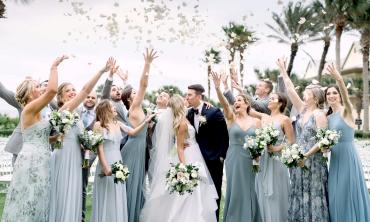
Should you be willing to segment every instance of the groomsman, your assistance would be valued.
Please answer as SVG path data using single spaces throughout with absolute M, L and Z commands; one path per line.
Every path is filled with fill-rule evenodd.
M 23 141 L 20 122 L 14 130 L 12 134 L 9 138 L 7 143 L 5 146 L 4 150 L 13 154 L 12 163 L 13 166 L 15 162 L 17 157 L 17 156 L 21 149 L 23 144 Z M 10 105 L 17 109 L 19 118 L 21 115 L 21 111 L 22 113 L 23 108 L 17 101 L 15 98 L 15 93 L 9 90 L 0 82 L 0 97 L 3 99 Z M 53 102 L 48 105 L 49 106 L 51 110 L 56 109 L 57 109 L 56 103 Z M 46 116 L 42 116 L 43 119 L 48 117 Z M 46 91 L 44 89 L 44 91 L 42 93 Z
M 117 115 L 117 120 L 125 124 L 126 125 L 128 125 L 128 111 L 126 107 L 123 103 L 121 99 L 122 93 L 122 88 L 116 85 L 113 85 L 113 74 L 117 74 L 122 80 L 125 85 L 128 77 L 128 72 L 124 73 L 119 70 L 111 70 L 111 71 L 104 85 L 102 95 L 102 99 L 111 99 L 116 109 Z M 127 134 L 123 132 L 122 131 L 123 140 L 122 138 L 121 145 L 121 149 L 127 140 Z
M 251 107 L 257 111 L 260 112 L 267 114 L 270 114 L 270 110 L 268 109 L 269 97 L 270 94 L 273 90 L 273 85 L 271 81 L 269 80 L 262 80 L 257 83 L 256 88 L 255 95 L 251 98 L 246 92 L 245 96 L 246 94 L 248 96 L 251 103 Z M 226 89 L 225 90 L 224 95 L 230 104 L 234 104 L 235 100 L 235 99 L 232 93 L 228 88 L 228 84 L 225 84 Z M 237 89 L 240 93 L 244 93 L 242 88 L 234 79 L 233 82 L 233 87 Z
M 191 108 L 188 111 L 187 118 L 196 131 L 196 140 L 198 144 L 214 183 L 219 197 L 218 201 L 218 210 L 220 205 L 223 168 L 223 160 L 225 159 L 227 150 L 229 145 L 229 140 L 227 126 L 223 114 L 219 108 L 213 107 L 209 107 L 207 110 L 207 105 L 202 100 L 202 95 L 205 91 L 202 85 L 198 84 L 188 86 L 188 90 L 186 98 Z M 216 213 L 218 218 L 219 209 Z
M 79 110 L 80 117 L 82 121 L 83 125 L 86 130 L 93 130 L 93 127 L 95 123 L 96 117 L 95 108 L 97 100 L 97 96 L 96 92 L 92 91 L 86 98 L 83 103 L 83 105 Z M 88 179 L 90 170 L 90 168 L 96 157 L 96 155 L 91 152 L 90 153 L 90 160 L 89 167 L 87 168 L 82 168 L 82 182 L 83 180 L 82 187 L 82 195 L 83 199 L 82 204 L 82 221 L 86 220 L 85 219 L 86 213 L 86 203 L 87 191 L 86 191 L 88 183 Z M 82 151 L 82 157 L 84 157 L 84 151 Z

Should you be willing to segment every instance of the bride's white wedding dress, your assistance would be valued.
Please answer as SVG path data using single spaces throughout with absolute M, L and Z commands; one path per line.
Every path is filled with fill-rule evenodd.
M 165 180 L 166 174 L 170 167 L 170 163 L 179 163 L 177 155 L 173 150 L 174 138 L 172 127 L 172 111 L 168 108 L 166 113 L 162 114 L 157 124 L 156 129 L 154 149 L 155 155 L 151 156 L 152 160 L 150 164 L 150 172 L 152 172 L 152 181 L 150 187 L 150 192 L 145 201 L 140 217 L 140 222 L 210 222 L 217 221 L 215 212 L 217 209 L 217 205 L 216 201 L 218 197 L 216 190 L 201 153 L 198 145 L 195 139 L 195 129 L 188 123 L 188 133 L 189 137 L 185 140 L 189 147 L 186 147 L 184 152 L 186 164 L 197 164 L 199 166 L 199 172 L 201 179 L 200 185 L 196 188 L 192 194 L 188 194 L 180 195 L 176 193 L 170 194 L 166 187 Z

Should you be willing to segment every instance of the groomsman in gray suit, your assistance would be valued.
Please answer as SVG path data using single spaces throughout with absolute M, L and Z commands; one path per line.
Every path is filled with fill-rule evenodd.
M 7 143 L 5 146 L 4 150 L 13 154 L 12 164 L 14 165 L 17 156 L 21 149 L 23 144 L 23 141 L 20 122 L 14 130 L 12 134 L 9 138 Z M 23 108 L 17 101 L 15 98 L 15 93 L 9 90 L 0 82 L 0 97 L 3 99 L 10 105 L 17 109 L 19 117 L 21 116 L 21 111 L 22 113 Z M 55 103 L 50 103 L 49 106 L 51 110 L 55 109 L 57 108 Z M 42 116 L 42 118 L 46 118 L 46 116 Z
M 251 103 L 251 107 L 257 111 L 260 112 L 267 114 L 270 114 L 270 110 L 268 109 L 269 97 L 269 96 L 273 89 L 273 85 L 271 81 L 269 80 L 262 80 L 257 83 L 256 87 L 255 96 L 251 97 L 246 93 L 244 94 L 248 96 Z M 230 104 L 234 104 L 235 100 L 235 99 L 232 93 L 228 88 L 226 83 L 225 87 L 226 87 L 224 94 L 229 103 Z M 244 93 L 243 90 L 239 84 L 234 80 L 233 83 L 233 87 L 237 89 L 240 93 Z
M 128 111 L 123 103 L 121 99 L 122 91 L 122 90 L 119 86 L 115 85 L 113 85 L 113 72 L 110 72 L 109 76 L 105 82 L 102 93 L 102 99 L 110 99 L 112 100 L 117 112 L 117 120 L 126 124 L 128 123 L 127 117 Z M 119 71 L 116 72 L 124 82 L 124 84 L 127 79 L 127 73 L 123 73 Z
M 96 92 L 92 91 L 86 98 L 83 103 L 83 106 L 78 109 L 79 114 L 85 129 L 88 130 L 93 130 L 96 118 L 95 108 L 97 101 L 97 96 Z M 87 168 L 82 168 L 82 182 L 83 180 L 82 195 L 83 199 L 82 204 L 82 221 L 86 220 L 85 219 L 86 213 L 86 203 L 87 191 L 86 191 L 88 183 L 88 179 L 90 170 L 90 168 L 96 157 L 95 153 L 90 152 L 90 156 L 89 167 Z M 82 156 L 83 158 L 85 153 L 83 150 L 82 152 Z
M 105 82 L 102 93 L 102 99 L 111 99 L 116 109 L 117 115 L 117 120 L 127 125 L 128 125 L 128 111 L 121 99 L 122 93 L 122 88 L 116 85 L 113 85 L 113 74 L 117 74 L 122 80 L 125 85 L 126 82 L 128 77 L 128 73 L 126 71 L 125 73 L 120 70 L 111 70 L 110 74 Z M 126 142 L 128 137 L 126 133 L 122 132 L 123 140 L 122 138 L 121 145 L 121 149 Z

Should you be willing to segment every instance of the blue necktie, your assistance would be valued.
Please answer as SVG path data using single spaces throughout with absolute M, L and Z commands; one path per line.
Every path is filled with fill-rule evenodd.
M 83 123 L 85 128 L 88 127 L 91 122 L 90 119 L 91 121 L 91 112 L 90 110 L 86 110 L 85 113 L 83 120 Z

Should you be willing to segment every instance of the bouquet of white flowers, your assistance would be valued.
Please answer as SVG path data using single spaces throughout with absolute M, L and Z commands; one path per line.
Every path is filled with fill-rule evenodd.
M 104 142 L 104 139 L 102 135 L 100 134 L 98 134 L 90 130 L 84 130 L 82 134 L 78 135 L 79 140 L 81 144 L 84 148 L 85 150 L 83 164 L 83 168 L 85 168 L 89 167 L 90 151 L 97 153 L 98 146 Z
M 172 193 L 176 192 L 177 193 L 181 195 L 185 194 L 186 193 L 192 193 L 195 187 L 199 186 L 200 177 L 199 173 L 199 169 L 200 168 L 195 165 L 189 164 L 186 165 L 182 163 L 174 164 L 171 163 L 171 167 L 167 173 L 166 178 L 167 189 Z
M 300 161 L 305 159 L 304 155 L 304 151 L 302 147 L 296 144 L 291 144 L 293 145 L 288 145 L 283 148 L 281 153 L 281 157 L 280 158 L 281 162 L 289 168 L 298 167 Z M 306 170 L 308 168 L 305 166 L 302 168 Z
M 269 125 L 260 129 L 256 129 L 256 136 L 260 138 L 260 140 L 264 140 L 265 141 L 267 145 L 275 145 L 278 140 L 280 132 L 275 128 L 271 125 Z
M 262 154 L 267 144 L 266 143 L 261 137 L 257 137 L 246 136 L 244 145 L 243 146 L 244 149 L 248 149 L 253 162 L 253 166 L 252 169 L 255 173 L 259 171 L 259 158 Z
M 79 117 L 77 113 L 72 113 L 66 110 L 64 110 L 60 112 L 58 111 L 53 111 L 50 116 L 50 120 L 49 121 L 51 125 L 53 130 L 59 134 L 66 134 L 72 127 L 75 124 L 79 121 Z M 54 145 L 55 150 L 56 149 L 60 149 L 62 145 L 62 142 L 61 137 L 59 137 Z
M 277 142 L 279 138 L 280 132 L 276 128 L 271 125 L 269 125 L 260 129 L 256 129 L 256 137 L 258 137 L 260 141 L 265 141 L 267 145 L 275 145 Z M 271 156 L 274 154 L 268 154 Z
M 153 114 L 157 115 L 158 113 L 158 111 L 155 105 L 153 104 L 149 104 L 148 106 L 143 109 L 145 115 L 148 116 Z M 156 123 L 157 123 L 157 116 L 156 116 L 152 118 L 151 122 Z
M 338 143 L 340 137 L 340 133 L 338 131 L 326 129 L 325 128 L 322 128 L 318 129 L 316 134 L 315 137 L 319 144 L 319 149 L 320 147 L 321 152 L 323 152 L 323 156 L 325 163 L 328 159 L 328 151 L 337 143 Z
M 122 163 L 122 161 L 118 161 L 111 165 L 112 176 L 114 176 L 114 183 L 123 182 L 125 182 L 128 178 L 130 174 L 130 173 L 127 166 Z

